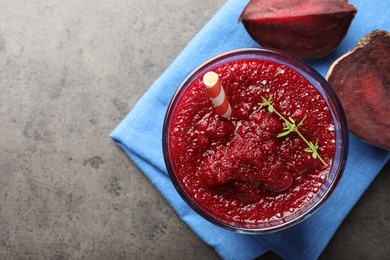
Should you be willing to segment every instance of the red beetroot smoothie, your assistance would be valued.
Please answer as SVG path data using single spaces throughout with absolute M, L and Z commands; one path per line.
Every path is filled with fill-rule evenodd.
M 168 131 L 169 147 L 173 169 L 182 188 L 197 206 L 215 218 L 223 222 L 244 227 L 254 226 L 258 223 L 287 216 L 295 212 L 306 204 L 316 194 L 327 178 L 335 151 L 335 129 L 331 114 L 325 101 L 315 87 L 299 73 L 286 66 L 270 61 L 249 59 L 229 62 L 213 70 L 219 75 L 232 109 L 231 119 L 225 119 L 217 115 L 200 76 L 184 92 L 174 110 Z M 318 139 L 318 152 L 327 165 L 322 164 L 318 158 L 314 159 L 310 153 L 303 151 L 308 146 L 295 132 L 283 137 L 276 136 L 283 131 L 284 123 L 275 113 L 268 112 L 266 108 L 258 109 L 263 97 L 268 98 L 272 95 L 272 105 L 286 118 L 291 117 L 298 122 L 307 117 L 299 130 L 306 138 L 314 143 Z

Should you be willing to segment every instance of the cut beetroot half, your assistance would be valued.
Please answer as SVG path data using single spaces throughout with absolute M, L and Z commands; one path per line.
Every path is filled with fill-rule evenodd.
M 362 38 L 355 48 L 335 61 L 328 72 L 327 78 L 330 84 L 334 89 L 342 104 L 346 114 L 350 131 L 357 136 L 366 141 L 374 145 L 390 150 L 390 33 L 383 31 L 374 31 L 363 38 Z
M 340 43 L 345 36 L 356 13 L 357 9 L 346 0 L 293 0 L 251 0 L 243 11 L 239 19 L 243 24 L 250 36 L 262 46 L 276 49 L 304 58 L 316 58 L 324 56 L 333 51 Z

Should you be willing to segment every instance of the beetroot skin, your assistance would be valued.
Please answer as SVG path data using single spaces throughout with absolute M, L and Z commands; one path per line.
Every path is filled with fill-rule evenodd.
M 339 58 L 331 67 L 328 73 L 327 78 L 330 84 L 336 92 L 342 104 L 346 114 L 350 131 L 362 139 L 374 145 L 390 150 L 390 54 L 390 33 L 383 31 L 373 31 L 361 40 L 353 50 Z
M 243 24 L 250 36 L 262 46 L 277 49 L 299 57 L 308 59 L 321 57 L 326 55 L 333 51 L 340 43 L 345 36 L 356 13 L 357 9 L 346 0 L 293 0 L 251 0 L 243 11 L 239 19 Z

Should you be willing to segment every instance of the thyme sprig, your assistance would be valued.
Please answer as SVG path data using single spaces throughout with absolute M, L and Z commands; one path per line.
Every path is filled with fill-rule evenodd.
M 288 118 L 288 119 L 276 110 L 272 104 L 272 100 L 273 96 L 271 94 L 267 100 L 264 96 L 261 97 L 263 101 L 261 104 L 260 102 L 258 110 L 262 109 L 263 107 L 267 107 L 267 110 L 271 113 L 275 113 L 278 117 L 284 121 L 284 129 L 283 127 L 284 132 L 278 134 L 277 137 L 278 138 L 286 136 L 293 132 L 297 133 L 300 138 L 306 143 L 308 147 L 303 150 L 306 152 L 311 153 L 312 157 L 317 160 L 317 158 L 321 161 L 322 165 L 323 163 L 326 167 L 327 165 L 318 152 L 318 138 L 315 143 L 312 142 L 307 140 L 299 130 L 299 129 L 303 124 L 306 118 L 306 115 L 297 125 L 296 122 L 293 118 L 289 117 Z

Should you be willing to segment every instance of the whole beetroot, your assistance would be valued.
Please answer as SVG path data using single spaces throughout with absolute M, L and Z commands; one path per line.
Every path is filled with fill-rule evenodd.
M 333 51 L 340 43 L 345 36 L 356 13 L 357 9 L 346 0 L 251 0 L 243 11 L 239 19 L 243 24 L 250 36 L 262 46 L 277 49 L 299 57 L 308 59 L 321 57 L 326 55 Z

